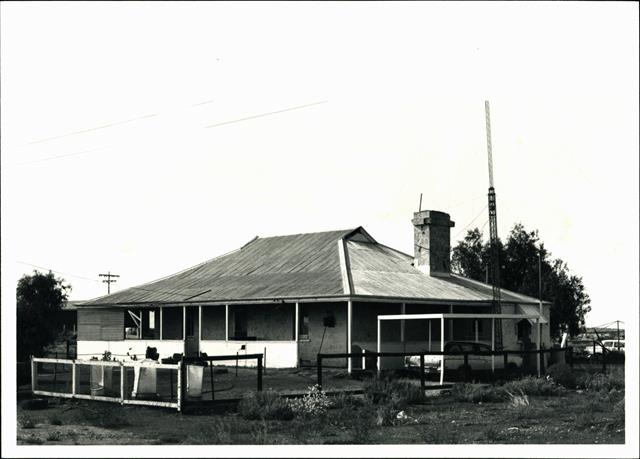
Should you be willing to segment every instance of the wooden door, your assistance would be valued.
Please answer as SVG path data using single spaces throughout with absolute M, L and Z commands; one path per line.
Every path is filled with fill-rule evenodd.
M 185 326 L 185 335 L 184 339 L 185 347 L 185 356 L 199 356 L 199 332 L 200 328 L 199 319 L 199 308 L 195 306 L 193 307 L 186 307 Z

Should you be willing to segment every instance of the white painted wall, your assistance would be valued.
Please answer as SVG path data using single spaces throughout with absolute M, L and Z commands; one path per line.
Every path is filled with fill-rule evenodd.
M 116 360 L 125 360 L 129 359 L 126 354 L 138 354 L 138 359 L 144 358 L 147 347 L 156 347 L 161 359 L 170 357 L 175 353 L 184 353 L 184 345 L 182 340 L 120 340 L 118 341 L 77 341 L 77 347 L 78 359 L 83 360 L 88 360 L 94 357 L 100 358 L 106 350 L 112 353 L 112 358 Z
M 263 364 L 269 368 L 293 368 L 297 366 L 297 343 L 294 341 L 234 341 L 212 340 L 202 340 L 200 343 L 200 351 L 205 353 L 210 356 L 217 355 L 235 355 L 238 350 L 241 354 L 245 354 L 245 350 L 240 351 L 242 345 L 246 345 L 246 354 L 264 353 L 266 347 L 266 358 Z M 258 362 L 254 359 L 244 361 L 240 359 L 239 366 L 256 366 Z M 219 362 L 218 365 L 230 365 L 231 361 L 227 362 Z M 235 365 L 235 358 L 232 363 Z

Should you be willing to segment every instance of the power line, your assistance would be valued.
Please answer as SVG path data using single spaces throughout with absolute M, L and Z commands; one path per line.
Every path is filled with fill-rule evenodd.
M 31 161 L 26 162 L 16 163 L 13 165 L 27 165 L 52 160 L 73 156 L 75 156 L 89 153 L 104 149 L 110 147 L 101 147 L 73 153 L 43 158 Z
M 297 106 L 275 111 L 269 112 L 228 121 L 226 121 L 206 126 L 204 128 L 212 128 L 220 126 L 239 122 L 258 118 L 267 116 L 286 112 L 300 109 L 322 104 L 329 102 L 327 100 L 298 106 Z
M 474 221 L 482 215 L 487 207 L 486 203 L 485 205 L 482 209 L 467 225 L 454 236 L 454 239 L 457 239 L 459 235 L 463 233 Z
M 31 145 L 35 144 L 42 143 L 67 137 L 81 134 L 107 128 L 132 122 L 140 120 L 154 117 L 158 115 L 158 113 L 146 115 L 122 121 L 113 122 L 111 123 L 95 127 L 81 130 L 61 135 L 55 136 L 50 137 L 29 142 L 23 145 Z

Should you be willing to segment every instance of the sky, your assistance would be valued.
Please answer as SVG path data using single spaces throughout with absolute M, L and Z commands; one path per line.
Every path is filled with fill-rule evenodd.
M 120 275 L 113 291 L 156 279 L 235 249 L 255 237 L 362 227 L 381 243 L 412 254 L 412 218 L 422 193 L 422 208 L 448 212 L 457 225 L 451 230 L 453 243 L 463 237 L 466 228 L 483 227 L 488 235 L 486 200 L 488 181 L 484 102 L 490 100 L 499 233 L 503 238 L 518 221 L 529 230 L 536 229 L 552 256 L 564 259 L 572 273 L 582 277 L 593 306 L 586 323 L 593 326 L 616 320 L 638 323 L 638 5 L 634 2 L 482 3 L 170 3 L 66 3 L 2 2 L 1 20 L 2 323 L 13 323 L 16 281 L 36 267 L 54 270 L 73 287 L 70 299 L 85 300 L 107 293 L 97 274 L 109 271 Z
M 107 291 L 97 274 L 109 272 L 120 274 L 113 291 L 164 276 L 239 247 L 254 237 L 309 232 L 363 226 L 380 242 L 412 254 L 413 235 L 410 221 L 423 193 L 422 208 L 449 212 L 456 225 L 451 231 L 454 243 L 475 225 L 488 232 L 486 204 L 488 181 L 484 101 L 490 100 L 499 233 L 504 238 L 517 221 L 538 232 L 552 256 L 564 259 L 573 273 L 582 277 L 593 306 L 588 325 L 626 319 L 638 302 L 638 29 L 634 4 L 442 4 L 429 2 L 392 4 L 108 3 L 72 4 L 2 3 L 2 217 L 3 281 L 12 289 L 18 277 L 40 267 L 56 271 L 73 286 L 71 300 L 91 299 Z

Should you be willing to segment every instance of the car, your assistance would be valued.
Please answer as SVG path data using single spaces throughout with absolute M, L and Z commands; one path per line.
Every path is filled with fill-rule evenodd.
M 477 355 L 480 353 L 491 353 L 491 346 L 482 342 L 464 341 L 450 341 L 444 344 L 444 353 L 460 353 L 469 352 L 468 359 L 466 366 L 464 360 L 464 355 L 458 355 L 444 356 L 445 366 L 445 373 L 452 371 L 456 373 L 462 379 L 466 379 L 470 376 L 471 372 L 478 371 L 492 371 L 492 355 Z M 437 355 L 426 355 L 424 359 L 424 372 L 430 374 L 440 373 L 442 358 L 444 357 Z M 522 357 L 518 355 L 508 354 L 507 370 L 513 370 L 522 367 Z M 420 367 L 420 356 L 407 356 L 405 359 L 405 367 L 410 368 Z M 496 370 L 504 370 L 504 359 L 502 355 L 496 355 L 493 359 L 493 368 Z
M 615 339 L 611 339 L 606 340 L 603 340 L 602 343 L 606 349 L 610 351 L 614 351 L 625 352 L 625 340 L 623 339 L 619 340 L 619 341 Z

